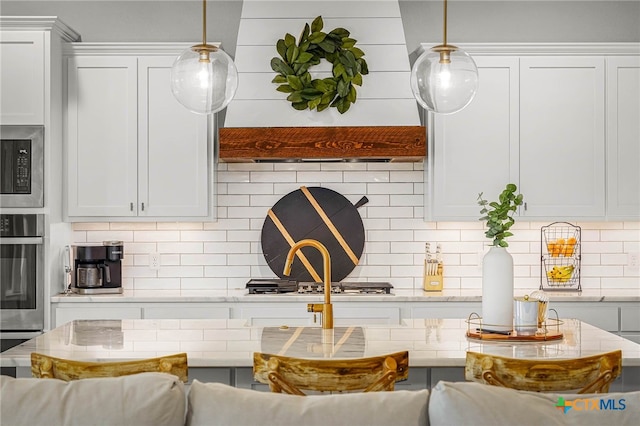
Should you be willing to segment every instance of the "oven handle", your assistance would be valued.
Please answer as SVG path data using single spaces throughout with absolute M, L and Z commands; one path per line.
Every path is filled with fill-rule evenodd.
M 43 237 L 15 237 L 11 238 L 0 238 L 0 245 L 10 245 L 10 244 L 14 245 L 37 244 L 43 244 Z

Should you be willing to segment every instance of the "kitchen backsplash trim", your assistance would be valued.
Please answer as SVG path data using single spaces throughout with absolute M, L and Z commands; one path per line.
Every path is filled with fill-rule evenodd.
M 73 223 L 75 243 L 98 242 L 106 240 L 123 240 L 125 245 L 123 285 L 126 290 L 221 290 L 243 288 L 249 278 L 274 277 L 261 252 L 260 235 L 267 210 L 283 196 L 301 186 L 324 186 L 339 192 L 354 203 L 365 194 L 370 202 L 358 210 L 362 217 L 366 234 L 364 251 L 360 263 L 346 279 L 390 281 L 397 289 L 421 289 L 425 242 L 442 243 L 446 289 L 481 289 L 481 259 L 487 243 L 482 222 L 425 222 L 423 212 L 424 172 L 422 163 L 338 163 L 268 164 L 229 163 L 218 165 L 217 188 L 218 222 Z M 640 289 L 640 270 L 627 265 L 627 254 L 640 252 L 640 222 L 577 222 L 582 228 L 582 289 Z M 540 281 L 540 227 L 549 223 L 517 221 L 513 228 L 514 236 L 509 239 L 509 250 L 514 256 L 516 289 L 538 289 Z M 152 251 L 160 253 L 161 265 L 159 270 L 149 269 L 149 255 Z

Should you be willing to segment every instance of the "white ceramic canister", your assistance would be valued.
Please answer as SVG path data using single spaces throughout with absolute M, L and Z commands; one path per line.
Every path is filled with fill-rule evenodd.
M 520 297 L 514 297 L 514 329 L 518 335 L 533 335 L 536 333 L 538 326 L 538 310 L 539 300 L 531 298 L 527 295 Z

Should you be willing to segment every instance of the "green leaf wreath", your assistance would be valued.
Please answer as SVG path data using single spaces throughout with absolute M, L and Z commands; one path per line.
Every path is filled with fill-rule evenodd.
M 337 28 L 328 33 L 321 31 L 324 24 L 321 16 L 317 16 L 310 25 L 306 23 L 297 43 L 293 35 L 287 33 L 283 39 L 279 39 L 276 45 L 279 56 L 271 59 L 271 68 L 279 74 L 271 81 L 278 84 L 277 91 L 289 94 L 287 98 L 296 110 L 315 109 L 321 112 L 330 106 L 336 108 L 343 115 L 358 98 L 354 85 L 362 86 L 362 75 L 369 74 L 363 51 L 355 46 L 357 40 L 350 38 L 350 32 L 343 28 Z M 333 64 L 332 71 L 333 77 L 321 79 L 312 79 L 308 70 L 313 66 L 319 64 L 323 57 Z

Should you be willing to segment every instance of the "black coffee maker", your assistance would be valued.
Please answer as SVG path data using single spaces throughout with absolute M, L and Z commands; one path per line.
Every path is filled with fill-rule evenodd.
M 122 273 L 123 245 L 122 241 L 104 241 L 101 246 L 97 244 L 91 245 L 78 245 L 72 246 L 73 252 L 73 268 L 71 271 L 71 284 L 70 288 L 72 292 L 82 294 L 115 294 L 122 293 Z

